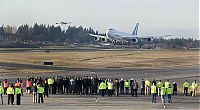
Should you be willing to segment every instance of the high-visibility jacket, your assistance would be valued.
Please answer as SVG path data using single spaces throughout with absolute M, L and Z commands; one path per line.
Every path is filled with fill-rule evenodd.
M 108 89 L 112 90 L 113 88 L 113 83 L 112 82 L 108 82 Z
M 171 88 L 167 88 L 167 94 L 172 94 L 173 92 L 172 88 L 170 87 Z
M 163 86 L 162 82 L 159 81 L 157 84 L 157 87 L 160 88 Z
M 37 93 L 42 93 L 43 95 L 44 91 L 44 87 L 39 87 L 41 86 L 37 87 Z
M 193 89 L 192 85 L 188 87 L 189 92 L 190 91 L 193 91 Z
M 124 84 L 125 87 L 129 88 L 130 86 L 130 82 L 128 81 L 127 80 Z
M 4 92 L 4 90 L 1 84 L 0 87 L 0 94 L 3 94 Z
M 17 87 L 15 89 L 15 94 L 22 94 L 21 88 Z
M 3 87 L 6 88 L 8 88 L 9 84 L 9 83 L 4 81 L 3 83 Z
M 49 78 L 48 81 L 48 85 L 50 85 L 54 83 L 54 80 L 51 78 Z
M 183 87 L 189 87 L 190 86 L 188 82 L 184 82 L 183 85 Z
M 170 82 L 166 81 L 165 84 L 165 88 L 169 88 Z
M 166 88 L 165 87 L 161 87 L 161 95 L 166 95 Z
M 20 87 L 21 86 L 20 82 L 16 82 L 15 85 L 16 88 L 17 86 Z
M 148 80 L 145 81 L 145 86 L 150 86 L 150 81 Z
M 23 82 L 20 82 L 20 86 L 22 90 L 23 88 Z
M 157 86 L 153 85 L 151 87 L 151 92 L 152 94 L 157 93 L 156 87 Z
M 26 81 L 26 87 L 31 87 L 31 81 L 27 80 Z
M 102 82 L 101 82 L 99 86 L 99 89 L 102 90 L 102 89 L 106 89 L 106 83 Z
M 14 95 L 14 88 L 12 87 L 8 87 L 7 90 L 7 94 L 11 94 Z
M 197 89 L 198 85 L 197 83 L 193 82 L 192 85 L 192 89 Z

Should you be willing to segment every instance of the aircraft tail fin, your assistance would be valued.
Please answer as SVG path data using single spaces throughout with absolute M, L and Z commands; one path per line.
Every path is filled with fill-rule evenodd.
M 137 35 L 139 23 L 137 23 L 133 31 L 132 35 Z

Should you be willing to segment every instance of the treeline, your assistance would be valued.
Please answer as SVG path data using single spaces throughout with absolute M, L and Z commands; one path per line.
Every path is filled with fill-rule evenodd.
M 6 27 L 1 26 L 0 28 L 0 32 L 1 40 L 8 42 L 24 42 L 28 41 L 35 42 L 49 42 L 56 43 L 69 42 L 86 43 L 90 43 L 92 39 L 90 37 L 88 34 L 89 33 L 98 33 L 96 30 L 96 32 L 91 28 L 87 29 L 89 28 L 78 27 L 78 28 L 74 26 L 73 27 L 69 26 L 67 30 L 63 31 L 60 26 L 48 25 L 40 24 L 39 26 L 37 23 L 33 26 L 30 26 L 26 24 L 18 27 L 17 29 L 10 26 L 4 26 Z
M 34 46 L 55 45 L 67 45 L 76 43 L 77 44 L 98 44 L 93 39 L 88 33 L 104 35 L 106 34 L 99 33 L 92 28 L 84 28 L 81 26 L 77 27 L 73 26 L 69 26 L 66 30 L 62 30 L 60 26 L 37 24 L 37 23 L 32 26 L 27 25 L 27 24 L 19 26 L 18 28 L 7 25 L 8 26 L 1 26 L 0 29 L 0 47 L 25 47 Z M 137 45 L 137 47 L 149 48 L 149 46 L 165 48 L 185 48 L 183 47 L 190 48 L 198 48 L 199 46 L 199 40 L 193 39 L 191 38 L 187 39 L 181 38 L 169 39 L 165 39 L 159 38 L 161 39 L 156 39 L 151 43 L 143 42 L 139 42 L 134 45 Z

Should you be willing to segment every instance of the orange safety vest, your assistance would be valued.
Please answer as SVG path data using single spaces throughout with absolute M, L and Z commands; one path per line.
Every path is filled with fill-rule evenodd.
M 26 87 L 31 87 L 31 81 L 27 80 L 26 83 Z
M 20 82 L 16 82 L 15 84 L 15 88 L 16 86 L 20 87 Z
M 20 83 L 20 87 L 23 88 L 23 82 L 21 83 L 22 82 L 18 82 Z
M 9 83 L 4 81 L 3 83 L 3 87 L 6 88 L 8 88 L 9 84 Z

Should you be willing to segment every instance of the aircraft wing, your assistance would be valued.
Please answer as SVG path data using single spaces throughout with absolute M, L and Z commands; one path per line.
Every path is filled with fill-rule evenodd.
M 88 34 L 93 37 L 94 37 L 107 38 L 107 36 L 96 35 L 94 34 Z
M 107 41 L 107 40 L 114 41 L 109 37 L 100 35 L 90 34 L 89 35 L 93 37 L 94 37 L 97 42 L 99 39 L 103 39 Z
M 160 36 L 142 36 L 138 37 L 143 39 L 144 37 L 144 39 L 147 38 L 155 38 L 168 37 L 173 35 L 162 35 Z

